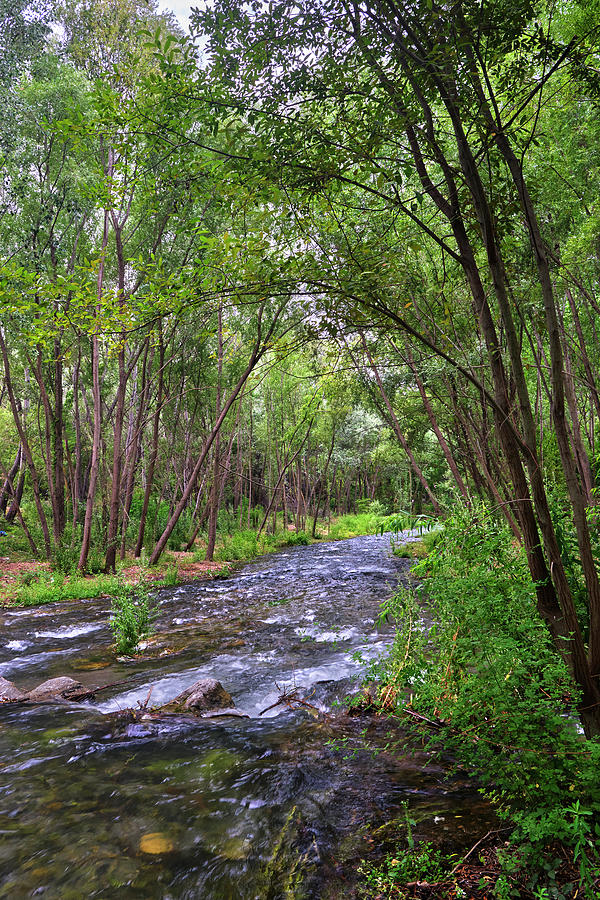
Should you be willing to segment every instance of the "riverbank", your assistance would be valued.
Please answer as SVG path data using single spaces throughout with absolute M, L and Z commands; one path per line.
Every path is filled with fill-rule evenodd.
M 205 561 L 205 543 L 200 538 L 191 551 L 166 551 L 157 566 L 150 567 L 142 560 L 130 558 L 118 562 L 116 574 L 92 573 L 84 575 L 75 571 L 60 571 L 48 562 L 26 558 L 20 553 L 0 556 L 0 607 L 33 606 L 59 601 L 90 599 L 117 594 L 123 586 L 171 586 L 230 574 L 235 566 L 286 547 L 338 540 L 376 533 L 384 519 L 380 516 L 365 513 L 354 515 L 350 514 L 320 521 L 316 538 L 294 529 L 283 529 L 274 534 L 264 533 L 259 536 L 253 529 L 241 529 L 219 537 L 212 562 Z M 0 549 L 6 554 L 11 548 L 6 542 Z
M 452 759 L 469 772 L 498 812 L 505 830 L 485 830 L 465 865 L 442 854 L 438 845 L 414 841 L 408 831 L 381 861 L 364 863 L 364 898 L 487 898 L 532 900 L 600 897 L 600 797 L 597 774 L 600 757 L 600 740 L 584 732 L 586 712 L 571 674 L 540 617 L 525 554 L 510 532 L 481 504 L 471 511 L 457 505 L 440 532 L 425 539 L 430 554 L 412 570 L 419 588 L 399 590 L 384 606 L 385 616 L 399 624 L 392 651 L 378 669 L 372 706 L 410 730 L 438 759 Z

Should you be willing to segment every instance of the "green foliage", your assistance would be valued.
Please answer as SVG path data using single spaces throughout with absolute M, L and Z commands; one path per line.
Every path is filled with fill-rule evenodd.
M 387 514 L 387 510 L 384 504 L 378 499 L 373 500 L 366 498 L 357 501 L 356 506 L 358 513 L 370 513 L 376 516 L 384 516 Z
M 376 866 L 364 863 L 359 869 L 362 879 L 360 897 L 390 898 L 406 897 L 410 896 L 401 889 L 409 882 L 420 881 L 434 883 L 447 877 L 453 858 L 437 849 L 429 842 L 420 842 L 405 849 L 399 849 L 393 854 L 387 854 L 384 864 Z
M 436 519 L 430 516 L 423 514 L 415 514 L 403 511 L 401 511 L 385 517 L 379 525 L 380 533 L 392 532 L 395 536 L 396 542 L 401 532 L 411 532 L 416 531 L 419 535 L 423 535 L 429 532 L 436 524 Z
M 177 564 L 173 565 L 170 565 L 166 570 L 164 575 L 162 579 L 162 584 L 165 586 L 174 586 L 178 584 L 180 580 Z
M 134 589 L 123 588 L 114 596 L 111 607 L 111 617 L 109 622 L 113 635 L 117 652 L 121 654 L 126 654 L 134 652 L 140 640 L 151 632 L 155 612 L 151 606 L 147 589 L 141 585 Z
M 303 531 L 299 531 L 297 532 L 290 532 L 286 538 L 285 543 L 290 546 L 296 546 L 301 545 L 305 546 L 310 544 L 310 537 Z
M 265 535 L 265 541 L 259 542 L 257 534 L 254 530 L 246 529 L 238 531 L 231 535 L 224 535 L 222 544 L 215 553 L 215 559 L 223 561 L 228 561 L 252 559 L 264 552 L 262 549 L 267 539 Z
M 68 575 L 72 574 L 76 572 L 79 559 L 80 543 L 81 536 L 79 527 L 74 530 L 70 523 L 65 529 L 60 545 L 55 547 L 51 563 L 53 571 Z M 88 559 L 88 571 L 94 571 L 92 567 L 98 554 L 93 553 L 94 547 Z
M 24 532 L 18 523 L 13 522 L 9 524 L 2 522 L 1 530 L 7 531 L 6 536 L 0 536 L 0 554 L 4 557 L 9 557 L 14 561 L 15 557 L 30 558 L 32 554 L 30 547 Z M 38 528 L 32 527 L 29 532 L 33 534 L 34 540 L 41 540 L 41 532 Z
M 122 583 L 118 577 L 113 575 L 100 575 L 93 578 L 86 578 L 82 576 L 72 575 L 67 578 L 62 573 L 41 571 L 37 573 L 28 573 L 23 576 L 16 592 L 16 596 L 12 602 L 18 606 L 34 606 L 54 602 L 81 599 L 89 599 L 104 596 L 109 596 L 122 589 Z
M 583 571 L 580 560 L 576 533 L 572 516 L 569 512 L 566 500 L 556 488 L 549 492 L 549 507 L 562 561 L 576 607 L 581 628 L 587 639 L 589 624 L 589 613 L 587 603 L 587 593 Z M 597 553 L 600 548 L 597 543 L 597 530 L 594 526 L 593 517 L 593 510 L 590 510 L 590 521 L 593 545 Z
M 577 693 L 568 672 L 536 610 L 535 595 L 522 550 L 515 546 L 513 535 L 481 505 L 470 511 L 460 507 L 451 514 L 428 557 L 413 570 L 423 578 L 422 590 L 435 611 L 435 623 L 428 633 L 423 627 L 421 604 L 416 596 L 401 592 L 386 605 L 383 614 L 394 616 L 400 623 L 394 647 L 386 664 L 383 679 L 410 688 L 412 708 L 439 724 L 439 739 L 463 764 L 476 771 L 485 790 L 503 814 L 516 826 L 515 836 L 529 848 L 529 864 L 540 864 L 548 846 L 557 840 L 577 850 L 582 883 L 588 880 L 593 856 L 591 841 L 600 820 L 600 788 L 597 778 L 600 750 L 598 741 L 583 741 L 573 720 Z
M 381 523 L 379 516 L 370 512 L 355 515 L 351 514 L 344 515 L 338 518 L 332 525 L 328 535 L 331 540 L 347 539 L 353 537 L 370 534 L 375 534 L 379 532 Z

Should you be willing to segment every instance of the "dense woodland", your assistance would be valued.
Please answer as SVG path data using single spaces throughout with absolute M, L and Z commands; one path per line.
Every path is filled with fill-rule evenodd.
M 34 8 L 11 1 L 2 10 L 3 177 L 1 198 L 2 514 L 21 529 L 33 555 L 51 558 L 70 548 L 83 572 L 101 547 L 107 571 L 128 552 L 158 560 L 165 547 L 183 548 L 205 529 L 210 560 L 220 518 L 271 529 L 279 520 L 305 530 L 320 516 L 377 501 L 383 508 L 441 512 L 455 496 L 468 505 L 477 496 L 494 505 L 526 548 L 540 613 L 571 659 L 588 708 L 600 709 L 600 585 L 594 558 L 598 415 L 598 86 L 597 9 L 575 2 L 560 10 L 529 3 L 454 6 L 450 17 L 430 1 L 407 9 L 393 3 L 249 4 L 218 2 L 193 16 L 197 45 L 150 4 L 113 0 Z M 565 528 L 572 530 L 589 613 L 589 648 L 561 545 Z
M 2 95 L 0 218 L 0 521 L 27 554 L 78 568 L 114 570 L 119 558 L 145 555 L 153 565 L 167 549 L 192 549 L 202 537 L 210 560 L 220 531 L 238 529 L 316 531 L 319 518 L 365 510 L 446 516 L 451 509 L 486 510 L 524 549 L 539 619 L 575 681 L 580 719 L 589 738 L 600 731 L 600 524 L 597 511 L 600 456 L 600 9 L 594 0 L 458 2 L 376 0 L 264 3 L 217 0 L 192 13 L 192 37 L 152 3 L 139 0 L 63 0 L 55 6 L 4 0 L 0 6 L 0 91 Z

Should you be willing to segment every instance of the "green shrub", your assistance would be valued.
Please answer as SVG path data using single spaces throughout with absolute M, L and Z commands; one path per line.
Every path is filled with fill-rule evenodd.
M 395 853 L 387 855 L 383 865 L 362 864 L 358 870 L 362 878 L 362 883 L 369 897 L 375 897 L 381 900 L 408 896 L 401 890 L 407 883 L 422 882 L 434 883 L 447 877 L 455 858 L 443 853 L 429 842 L 419 842 L 411 847 L 404 849 L 399 848 Z
M 0 556 L 8 556 L 14 561 L 15 557 L 30 559 L 32 552 L 26 535 L 17 519 L 9 523 L 3 520 L 0 529 L 7 532 L 4 536 L 0 536 Z M 30 533 L 38 548 L 42 551 L 44 546 L 43 535 L 37 519 L 37 513 L 34 506 L 24 501 L 21 508 Z
M 215 551 L 215 559 L 222 561 L 227 561 L 253 559 L 261 552 L 256 532 L 249 529 L 243 529 L 232 534 L 223 536 L 222 545 Z
M 420 538 L 420 540 L 428 554 L 435 548 L 438 543 L 442 540 L 443 530 L 439 528 L 435 528 L 431 530 L 423 532 Z
M 383 503 L 377 499 L 372 500 L 370 499 L 364 498 L 357 501 L 356 507 L 359 514 L 369 513 L 376 516 L 385 516 L 388 512 Z
M 342 516 L 333 523 L 329 532 L 329 538 L 333 540 L 345 539 L 362 535 L 372 534 L 376 534 L 380 529 L 381 520 L 379 516 L 371 513 L 361 513 L 356 515 L 350 514 Z
M 178 568 L 176 564 L 173 564 L 168 566 L 162 579 L 161 579 L 163 586 L 176 586 L 180 580 Z
M 105 552 L 99 545 L 92 545 L 89 552 L 86 567 L 87 574 L 96 575 L 103 573 L 105 568 Z
M 296 532 L 289 532 L 285 540 L 286 544 L 291 546 L 304 545 L 308 545 L 310 542 L 310 537 L 303 531 Z
M 134 589 L 123 588 L 113 599 L 111 607 L 111 617 L 109 622 L 113 635 L 117 652 L 121 654 L 126 654 L 134 652 L 142 638 L 149 634 L 152 629 L 152 622 L 155 616 L 155 612 L 151 607 L 147 590 L 141 586 Z
M 75 527 L 75 534 L 73 534 L 74 529 L 70 523 L 65 529 L 59 546 L 55 547 L 51 564 L 53 571 L 68 575 L 76 571 L 80 553 L 81 543 L 81 529 Z

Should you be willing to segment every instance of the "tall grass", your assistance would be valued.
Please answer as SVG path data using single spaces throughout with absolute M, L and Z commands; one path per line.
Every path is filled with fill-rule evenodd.
M 382 517 L 378 514 L 370 512 L 343 515 L 333 522 L 328 534 L 328 538 L 332 540 L 345 539 L 363 535 L 374 534 L 378 532 Z

